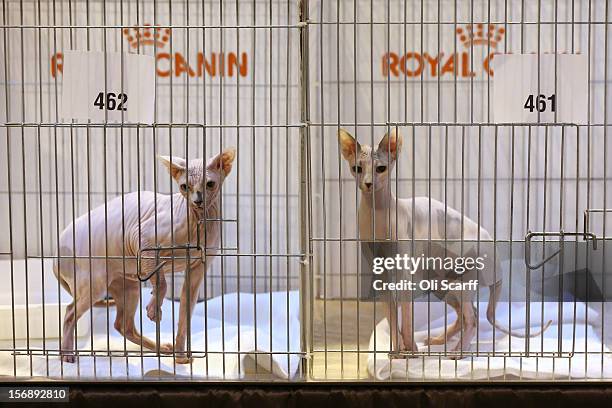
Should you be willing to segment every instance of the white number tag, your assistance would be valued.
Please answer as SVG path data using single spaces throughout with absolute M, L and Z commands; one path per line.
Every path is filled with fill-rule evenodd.
M 588 124 L 588 60 L 586 55 L 557 54 L 556 59 L 556 76 L 555 72 L 555 54 L 547 54 L 538 56 L 530 54 L 526 55 L 505 54 L 495 56 L 493 62 L 494 71 L 493 88 L 493 115 L 495 123 L 565 123 Z M 538 66 L 540 74 L 538 78 Z
M 76 119 L 77 121 L 110 122 L 141 123 L 149 124 L 153 122 L 155 91 L 154 81 L 155 65 L 153 57 L 133 54 L 110 53 L 94 52 L 69 51 L 64 54 L 64 68 L 62 102 L 62 116 L 64 120 Z

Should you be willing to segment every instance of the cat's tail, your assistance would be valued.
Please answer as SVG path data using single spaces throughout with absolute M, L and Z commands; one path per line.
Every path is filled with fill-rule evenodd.
M 486 314 L 488 322 L 498 330 L 510 336 L 522 338 L 530 338 L 539 336 L 547 330 L 553 322 L 550 320 L 542 327 L 537 331 L 532 333 L 520 332 L 514 331 L 500 325 L 495 319 L 495 313 L 496 307 L 501 291 L 501 280 L 490 286 L 490 295 Z M 530 322 L 526 323 L 530 325 Z
M 115 300 L 111 297 L 107 297 L 105 298 L 94 303 L 93 303 L 92 307 L 108 307 L 113 306 L 116 304 Z

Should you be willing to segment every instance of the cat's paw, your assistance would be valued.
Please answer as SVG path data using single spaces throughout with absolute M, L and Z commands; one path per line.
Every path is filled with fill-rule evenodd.
M 157 308 L 155 302 L 151 302 L 146 306 L 147 316 L 151 321 L 156 322 L 160 322 L 162 318 L 162 311 L 161 307 Z
M 188 364 L 192 362 L 193 361 L 193 357 L 190 356 L 185 353 L 177 353 L 175 357 L 175 362 L 178 364 Z
M 162 343 L 159 348 L 159 352 L 163 354 L 171 354 L 173 350 L 173 345 L 170 343 Z
M 419 356 L 415 353 L 418 353 L 418 347 L 416 343 L 412 339 L 408 340 L 403 339 L 400 345 L 400 350 L 405 358 L 416 358 Z
M 424 340 L 424 345 L 428 346 L 429 345 L 443 345 L 446 343 L 446 339 L 443 334 L 442 336 L 433 336 L 429 337 Z
M 61 360 L 66 363 L 75 363 L 76 361 L 76 355 L 73 353 L 63 353 L 61 356 Z

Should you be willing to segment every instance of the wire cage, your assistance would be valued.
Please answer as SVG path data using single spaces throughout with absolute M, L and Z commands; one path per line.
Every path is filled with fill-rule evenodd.
M 290 63 L 297 58 L 299 39 L 296 6 L 293 2 L 255 3 L 195 2 L 25 2 L 6 2 L 3 8 L 3 155 L 7 160 L 3 178 L 2 223 L 8 227 L 3 239 L 3 275 L 7 283 L 3 296 L 3 374 L 17 376 L 142 378 L 151 373 L 196 378 L 238 378 L 246 372 L 258 377 L 294 378 L 301 356 L 299 325 L 299 271 L 302 254 L 299 248 L 299 171 L 293 164 L 299 161 L 300 123 L 297 65 Z M 218 216 L 206 218 L 196 237 L 166 239 L 161 225 L 150 245 L 125 246 L 118 251 L 96 249 L 95 228 L 88 234 L 89 246 L 82 254 L 58 253 L 60 235 L 69 224 L 115 197 L 139 190 L 170 195 L 179 203 L 179 187 L 156 157 L 170 156 L 175 160 L 209 159 L 233 146 L 236 160 L 221 189 Z M 126 341 L 113 327 L 116 307 L 108 304 L 88 309 L 75 329 L 78 358 L 75 364 L 58 362 L 65 306 L 73 300 L 53 274 L 53 264 L 62 256 L 89 262 L 120 260 L 124 274 L 142 272 L 140 288 L 129 296 L 140 294 L 135 321 L 137 332 L 159 342 L 172 342 L 177 335 L 181 289 L 191 274 L 177 264 L 188 255 L 195 259 L 211 251 L 217 259 L 208 266 L 191 320 L 191 334 L 187 341 L 194 363 L 182 366 L 154 350 Z M 155 56 L 155 108 L 153 124 L 92 121 L 81 123 L 60 118 L 65 55 L 68 50 L 132 53 Z M 161 322 L 149 321 L 145 307 L 154 291 L 139 264 L 151 259 L 172 263 L 166 295 Z M 112 205 L 102 215 L 107 246 L 112 248 L 112 239 L 129 242 L 130 202 L 122 202 L 120 212 L 112 216 Z M 214 245 L 206 241 L 206 230 L 216 225 L 219 237 Z M 109 58 L 107 69 L 121 62 Z M 170 222 L 181 223 L 179 211 Z M 125 220 L 113 225 L 113 217 Z M 138 205 L 147 201 L 143 194 Z
M 605 361 L 608 352 L 605 247 L 606 243 L 607 153 L 608 2 L 527 2 L 501 1 L 463 2 L 441 1 L 437 2 L 385 2 L 322 3 L 311 20 L 316 41 L 312 52 L 320 62 L 309 97 L 317 102 L 311 112 L 313 199 L 322 211 L 313 211 L 314 311 L 311 340 L 314 362 L 311 373 L 314 378 L 332 378 L 392 380 L 452 380 L 608 378 Z M 484 286 L 470 298 L 479 320 L 471 347 L 456 347 L 458 339 L 450 334 L 455 319 L 465 324 L 448 303 L 431 294 L 403 299 L 411 305 L 411 317 L 404 321 L 405 308 L 389 310 L 389 300 L 370 296 L 372 262 L 363 252 L 373 239 L 410 249 L 420 240 L 446 248 L 453 239 L 490 248 L 482 251 L 497 258 L 492 268 L 504 291 L 493 319 L 484 319 L 488 296 Z M 565 122 L 555 113 L 549 123 L 538 116 L 536 121 L 505 123 L 494 115 L 501 96 L 494 90 L 496 54 L 533 55 L 539 65 L 533 70 L 538 90 L 544 77 L 553 77 L 555 91 L 574 79 L 557 77 L 557 58 L 568 53 L 588 57 L 587 122 L 579 124 Z M 381 146 L 381 138 L 394 133 L 403 135 L 403 148 L 394 160 L 394 174 L 382 181 L 393 196 L 390 200 L 363 192 L 363 151 L 374 167 L 392 153 L 388 143 Z M 380 320 L 384 317 L 412 325 L 414 348 L 398 354 L 393 343 L 393 325 Z M 485 230 L 469 237 L 454 232 L 450 215 L 453 208 Z M 361 161 L 347 158 L 336 136 L 344 128 L 363 147 Z M 503 336 L 489 320 L 533 334 L 551 324 L 544 333 L 529 340 Z M 554 64 L 542 70 L 545 55 L 554 55 Z M 597 221 L 589 222 L 593 207 L 599 208 Z M 461 359 L 453 359 L 453 352 L 460 352 Z
M 428 0 L 419 1 L 171 0 L 63 0 L 54 2 L 5 0 L 2 4 L 0 157 L 5 161 L 1 182 L 0 218 L 7 231 L 0 238 L 0 274 L 6 283 L 0 291 L 0 378 L 140 380 L 144 379 L 278 381 L 610 380 L 611 366 L 607 272 L 608 166 L 608 1 Z M 82 120 L 65 116 L 63 92 L 70 52 L 103 53 L 103 95 L 125 93 L 128 56 L 150 56 L 154 64 L 153 120 L 148 124 L 121 116 Z M 495 90 L 500 54 L 535 57 L 535 108 L 539 106 L 540 85 L 552 78 L 559 112 L 532 120 L 500 121 L 496 108 L 509 105 Z M 375 293 L 374 261 L 402 254 L 415 261 L 448 260 L 454 264 L 443 277 L 460 289 L 423 288 Z M 437 268 L 420 267 L 403 276 L 398 265 L 387 269 L 384 283 L 434 282 Z M 579 92 L 569 94 L 586 120 L 565 120 L 563 91 L 585 82 L 584 105 Z M 563 77 L 560 60 L 566 56 L 586 57 L 585 76 Z M 473 275 L 456 271 L 468 257 L 485 262 Z M 117 64 L 122 78 L 118 89 L 108 89 L 107 77 Z

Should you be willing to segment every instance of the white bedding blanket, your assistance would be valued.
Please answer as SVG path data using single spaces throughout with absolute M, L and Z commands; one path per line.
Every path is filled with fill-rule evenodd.
M 30 370 L 30 356 L 17 355 L 16 376 L 42 376 L 72 378 L 129 378 L 138 379 L 149 373 L 161 370 L 172 375 L 200 378 L 234 379 L 243 377 L 247 373 L 255 372 L 255 359 L 258 373 L 269 371 L 274 375 L 283 378 L 293 378 L 298 370 L 300 345 L 299 296 L 298 291 L 286 292 L 262 293 L 255 295 L 248 293 L 234 293 L 207 300 L 207 335 L 208 349 L 205 348 L 204 303 L 197 304 L 192 320 L 192 351 L 209 351 L 205 358 L 195 358 L 192 365 L 174 365 L 171 357 L 145 357 L 96 357 L 94 371 L 94 357 L 80 356 L 78 364 L 62 364 L 58 356 L 33 356 Z M 124 339 L 113 327 L 115 308 L 110 308 L 110 320 L 108 328 L 106 308 L 93 308 L 94 350 L 107 350 L 107 331 L 111 349 L 124 350 Z M 165 298 L 161 328 L 161 342 L 172 342 L 172 302 Z M 15 367 L 12 352 L 0 352 L 0 375 L 15 375 Z M 155 339 L 155 324 L 147 319 L 143 310 L 143 333 Z M 79 350 L 90 349 L 90 334 L 84 336 L 79 333 Z M 247 357 L 230 352 L 243 351 L 271 352 L 275 354 L 259 355 L 256 360 L 252 354 Z M 143 309 L 150 298 L 149 289 L 144 287 L 142 295 Z M 42 340 L 30 340 L 30 349 L 42 349 Z M 179 302 L 174 302 L 175 328 L 178 321 Z M 47 339 L 47 348 L 57 348 L 57 339 Z M 140 350 L 140 346 L 126 342 L 127 350 Z M 136 311 L 136 324 L 138 328 L 140 311 Z M 238 303 L 240 307 L 240 323 L 238 319 Z M 5 340 L 2 348 L 10 346 Z M 257 309 L 255 317 L 254 303 Z
M 388 320 L 384 319 L 377 325 L 371 336 L 369 345 L 368 368 L 369 374 L 379 380 L 408 378 L 429 380 L 458 378 L 463 379 L 516 378 L 540 379 L 565 378 L 612 378 L 612 357 L 596 354 L 579 354 L 585 351 L 600 353 L 602 349 L 601 332 L 601 314 L 582 303 L 576 303 L 575 335 L 574 339 L 574 302 L 564 302 L 562 320 L 558 319 L 559 303 L 545 302 L 544 307 L 544 322 L 552 319 L 553 323 L 543 336 L 530 339 L 530 351 L 559 351 L 559 330 L 562 335 L 562 350 L 566 352 L 575 351 L 573 358 L 497 357 L 467 357 L 457 361 L 444 357 L 430 356 L 407 359 L 389 359 L 388 354 L 390 341 Z M 427 302 L 415 302 L 415 338 L 422 353 L 429 350 L 423 342 L 427 337 L 427 323 L 431 315 L 431 335 L 443 332 L 444 322 L 444 302 L 431 303 L 428 315 Z M 503 326 L 508 327 L 508 307 L 511 307 L 512 329 L 524 331 L 526 319 L 526 307 L 524 302 L 498 303 L 496 318 Z M 493 349 L 493 329 L 485 318 L 486 301 L 480 304 L 479 351 L 489 351 Z M 525 351 L 525 339 L 510 337 L 496 331 L 495 351 Z M 532 332 L 537 331 L 542 321 L 542 303 L 532 303 L 531 311 Z M 448 325 L 456 318 L 452 309 L 448 306 Z M 444 351 L 444 346 L 431 346 L 431 351 Z M 449 342 L 448 348 L 456 343 L 455 338 Z M 476 351 L 476 339 L 472 344 L 472 351 Z M 610 348 L 603 346 L 604 353 Z

